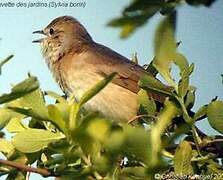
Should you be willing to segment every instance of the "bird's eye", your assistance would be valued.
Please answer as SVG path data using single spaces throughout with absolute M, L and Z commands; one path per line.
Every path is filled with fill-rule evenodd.
M 54 31 L 54 29 L 52 28 L 50 28 L 49 33 L 51 35 L 53 35 Z

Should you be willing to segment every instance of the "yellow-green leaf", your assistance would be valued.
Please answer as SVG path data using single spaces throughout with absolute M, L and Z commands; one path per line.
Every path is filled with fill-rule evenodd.
M 170 74 L 170 66 L 175 56 L 176 52 L 175 30 L 176 17 L 176 13 L 173 13 L 162 20 L 157 29 L 155 34 L 154 45 L 155 57 L 153 63 L 154 66 L 168 83 L 170 85 L 175 87 L 175 83 Z
M 11 93 L 8 94 L 4 94 L 0 96 L 0 104 L 2 104 L 13 100 L 21 97 L 35 90 L 39 87 L 39 85 L 38 81 L 36 77 L 30 77 L 28 78 L 15 86 L 12 88 Z
M 120 37 L 122 38 L 126 38 L 135 30 L 136 26 L 133 24 L 125 24 L 122 28 L 122 29 Z
M 0 130 L 5 127 L 10 120 L 12 116 L 10 112 L 7 110 L 3 108 L 0 108 Z
M 50 118 L 52 122 L 54 122 L 61 131 L 65 133 L 67 130 L 65 120 L 64 120 L 62 115 L 58 108 L 54 105 L 49 105 L 48 108 L 49 118 Z
M 88 134 L 92 137 L 97 140 L 103 141 L 107 136 L 109 131 L 109 124 L 107 120 L 98 118 L 93 119 L 90 123 L 89 123 L 87 128 L 86 130 Z
M 138 92 L 137 96 L 138 104 L 138 105 L 140 113 L 146 114 L 151 116 L 155 115 L 156 111 L 156 106 L 155 101 L 151 98 L 148 97 L 148 95 L 147 91 L 146 91 L 142 89 Z
M 193 118 L 193 121 L 195 121 L 200 118 L 203 117 L 205 117 L 207 115 L 207 111 L 208 105 L 203 105 L 205 106 L 200 107 L 196 113 L 195 114 Z
M 146 75 L 144 75 L 144 77 L 143 75 L 138 83 L 141 88 L 147 90 L 151 92 L 157 92 L 155 93 L 165 95 L 169 96 L 172 96 L 173 94 L 172 90 L 168 87 L 166 86 L 158 80 L 153 77 Z
M 188 175 L 193 174 L 193 169 L 191 164 L 192 154 L 192 149 L 188 141 L 182 141 L 177 148 L 174 157 L 174 168 L 175 174 L 182 176 L 183 175 Z
M 0 152 L 8 154 L 11 153 L 14 149 L 14 147 L 10 141 L 4 139 L 0 139 Z
M 208 120 L 211 126 L 216 130 L 221 133 L 223 133 L 223 101 L 215 101 L 213 102 L 208 105 L 207 112 Z
M 25 130 L 20 132 L 21 133 L 16 134 L 14 138 L 13 137 L 12 142 L 16 149 L 22 152 L 27 153 L 31 153 L 41 151 L 39 150 L 43 149 L 49 145 L 47 144 L 54 142 L 63 138 L 60 134 L 51 132 L 46 130 L 40 129 L 29 129 Z
M 20 101 L 22 106 L 28 108 L 32 109 L 36 114 L 41 114 L 42 118 L 43 116 L 47 117 L 48 116 L 47 109 L 45 105 L 45 104 L 41 90 L 39 88 L 34 91 L 28 94 L 24 95 L 21 99 L 21 101 Z
M 189 86 L 189 76 L 191 72 L 190 71 L 189 64 L 185 56 L 179 53 L 176 53 L 174 59 L 174 63 L 178 66 L 180 70 L 180 74 L 181 78 L 178 84 L 178 94 L 180 97 L 184 97 L 186 94 L 188 90 Z M 192 66 L 193 68 L 193 65 Z
M 13 133 L 17 133 L 22 131 L 28 129 L 28 127 L 26 125 L 22 124 L 21 119 L 15 117 L 13 118 L 12 118 L 8 124 L 7 123 L 6 129 L 8 132 Z

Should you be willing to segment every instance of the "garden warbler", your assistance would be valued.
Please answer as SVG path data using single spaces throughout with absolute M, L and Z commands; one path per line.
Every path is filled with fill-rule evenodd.
M 100 92 L 87 102 L 84 106 L 86 110 L 97 111 L 106 118 L 121 121 L 127 121 L 137 115 L 137 93 L 139 90 L 138 81 L 143 74 L 151 75 L 140 66 L 132 62 L 128 59 L 109 48 L 102 45 L 94 41 L 82 24 L 79 23 L 75 18 L 68 16 L 63 16 L 55 19 L 45 28 L 39 31 L 35 31 L 32 33 L 39 33 L 45 35 L 45 37 L 41 39 L 32 42 L 40 43 L 42 48 L 42 52 L 46 62 L 56 81 L 67 96 L 74 95 L 78 102 L 84 93 L 105 77 L 113 72 L 117 72 L 117 74 L 113 80 Z M 162 101 L 163 97 L 156 94 L 149 93 L 150 96 L 157 101 Z

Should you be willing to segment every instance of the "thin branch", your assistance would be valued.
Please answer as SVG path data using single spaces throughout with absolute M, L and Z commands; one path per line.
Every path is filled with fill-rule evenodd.
M 13 55 L 8 56 L 5 60 L 4 60 L 0 62 L 0 67 L 4 65 L 6 63 L 12 58 L 15 56 Z
M 199 161 L 205 161 L 210 159 L 214 159 L 218 157 L 217 156 L 213 154 L 209 154 L 207 155 L 202 157 L 192 158 L 191 162 L 192 160 L 194 162 Z
M 127 122 L 129 123 L 127 124 L 130 124 L 135 121 L 141 118 L 146 117 L 156 119 L 156 117 L 155 116 L 147 115 L 138 115 L 136 116 L 135 116 Z
M 46 169 L 42 168 L 38 168 L 30 167 L 26 165 L 21 164 L 19 163 L 6 160 L 0 159 L 0 164 L 6 165 L 20 170 L 23 171 L 27 172 L 31 172 L 39 174 L 46 177 L 53 176 L 57 176 L 53 174 Z
M 192 158 L 191 161 L 194 162 L 201 161 L 205 161 L 210 159 L 214 159 L 218 157 L 214 154 L 209 154 L 207 155 L 202 157 Z M 174 158 L 174 155 L 171 153 L 165 150 L 163 150 L 162 153 L 165 157 L 172 159 Z
M 208 142 L 208 144 L 215 143 L 223 142 L 223 139 L 213 139 L 212 141 Z
M 26 180 L 29 180 L 30 178 L 31 172 L 27 172 L 26 176 Z

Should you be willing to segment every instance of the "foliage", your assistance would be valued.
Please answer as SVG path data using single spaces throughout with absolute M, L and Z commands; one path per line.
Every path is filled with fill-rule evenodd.
M 60 177 L 64 179 L 169 179 L 188 179 L 193 176 L 200 175 L 218 179 L 222 179 L 223 168 L 221 164 L 223 156 L 223 135 L 209 136 L 196 127 L 196 122 L 207 118 L 211 126 L 219 132 L 219 134 L 223 133 L 222 123 L 223 119 L 223 101 L 215 99 L 210 103 L 199 108 L 197 112 L 191 112 L 195 101 L 195 87 L 189 84 L 189 80 L 194 68 L 193 64 L 189 64 L 186 58 L 178 52 L 175 37 L 176 12 L 172 12 L 161 21 L 155 34 L 154 43 L 154 58 L 147 70 L 159 73 L 170 87 L 168 88 L 151 76 L 143 76 L 138 83 L 141 88 L 138 94 L 139 114 L 127 124 L 119 124 L 100 117 L 96 112 L 85 112 L 82 106 L 108 84 L 114 77 L 115 73 L 110 75 L 86 92 L 78 103 L 71 97 L 65 99 L 56 93 L 49 91 L 43 93 L 36 77 L 30 75 L 27 79 L 13 87 L 11 93 L 0 95 L 0 127 L 1 131 L 0 146 L 0 151 L 7 160 L 0 159 L 0 175 L 7 175 L 7 179 L 25 179 L 29 172 L 39 173 L 45 177 L 51 176 Z M 148 97 L 147 91 L 155 92 L 167 96 L 163 106 L 157 106 L 153 99 Z M 133 11 L 151 4 L 155 6 L 154 1 L 137 0 L 124 11 Z M 173 63 L 179 68 L 179 80 L 174 80 L 170 72 Z M 212 1 L 185 1 L 191 4 L 205 4 Z M 162 5 L 162 11 L 167 8 L 162 1 L 156 1 L 157 8 Z M 164 1 L 173 5 L 167 7 L 174 7 L 181 1 Z M 56 101 L 52 104 L 47 104 L 46 97 Z M 4 137 L 4 131 L 12 135 L 11 139 Z M 28 167 L 33 164 L 37 167 Z M 133 61 L 137 63 L 136 56 Z
M 109 26 L 122 28 L 121 29 L 120 37 L 122 38 L 126 38 L 134 32 L 140 27 L 147 23 L 149 19 L 159 12 L 163 15 L 167 15 L 172 13 L 173 12 L 179 7 L 183 5 L 187 5 L 196 6 L 202 5 L 208 7 L 212 5 L 216 0 L 132 0 L 132 1 L 122 12 L 122 16 L 111 20 L 108 24 Z

